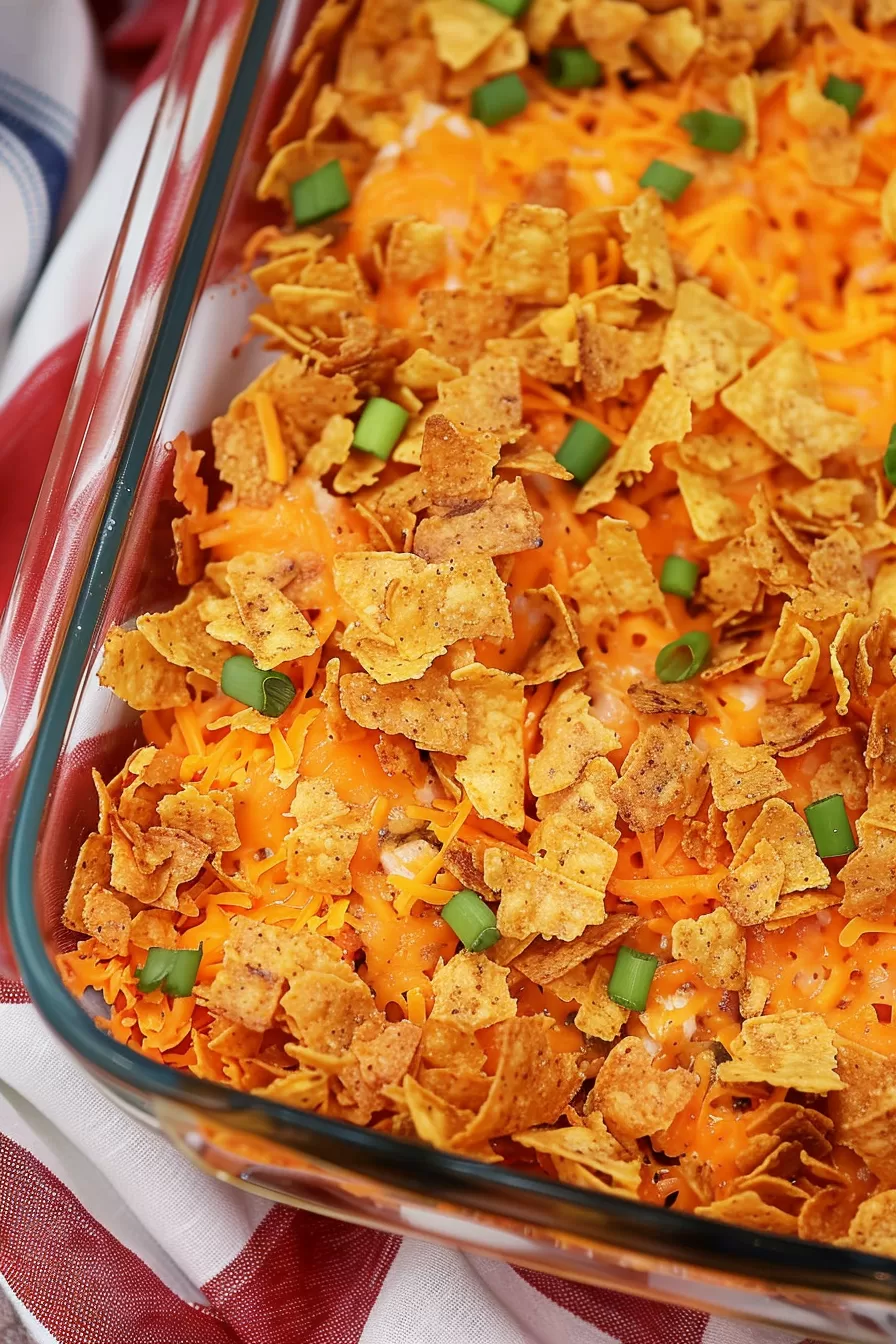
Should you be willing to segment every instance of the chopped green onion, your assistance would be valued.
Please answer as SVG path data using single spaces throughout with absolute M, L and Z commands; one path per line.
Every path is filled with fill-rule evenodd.
M 857 848 L 850 825 L 842 795 L 835 794 L 809 804 L 805 809 L 805 816 L 815 842 L 818 855 L 823 859 L 843 856 L 851 853 Z
M 887 447 L 884 456 L 884 472 L 890 484 L 896 486 L 896 423 L 891 428 Z
M 383 460 L 387 460 L 403 432 L 409 418 L 409 412 L 396 403 L 380 397 L 374 397 L 367 402 L 356 425 L 352 446 L 376 456 Z
M 527 8 L 531 0 L 482 0 L 488 6 L 513 19 L 519 18 Z
M 699 148 L 724 153 L 730 153 L 737 149 L 742 142 L 746 129 L 744 121 L 739 118 L 714 112 L 708 109 L 700 109 L 682 115 L 678 120 L 678 124 L 689 133 L 692 144 Z
M 574 89 L 595 87 L 602 79 L 602 66 L 585 47 L 555 47 L 548 54 L 546 72 L 548 82 L 555 87 L 563 89 Z
M 198 949 L 171 949 L 152 947 L 148 949 L 144 965 L 137 970 L 137 986 L 142 992 L 147 993 L 160 988 L 173 997 L 186 997 L 192 994 L 202 955 L 202 943 Z
M 289 706 L 296 694 L 295 686 L 288 676 L 278 671 L 260 669 L 251 658 L 245 655 L 233 655 L 224 662 L 221 677 L 221 688 L 224 693 L 270 717 L 278 717 Z
M 663 647 L 658 654 L 655 663 L 655 673 L 659 680 L 665 683 L 679 682 L 691 679 L 699 673 L 707 662 L 711 649 L 710 636 L 701 631 L 690 631 Z
M 850 117 L 854 116 L 864 94 L 864 87 L 861 83 L 844 80 L 833 74 L 829 74 L 822 90 L 824 97 L 846 108 Z
M 523 111 L 528 103 L 528 95 L 524 83 L 516 73 L 508 73 L 479 86 L 473 91 L 471 99 L 471 116 L 488 127 L 492 127 Z
M 699 565 L 682 557 L 671 555 L 664 560 L 659 586 L 662 592 L 689 599 L 694 595 L 699 574 Z
M 475 891 L 464 889 L 455 894 L 442 909 L 441 914 L 444 919 L 461 940 L 468 951 L 482 952 L 498 941 L 500 937 L 495 914 Z
M 658 957 L 633 949 L 625 944 L 619 948 L 607 988 L 608 998 L 631 1011 L 643 1012 L 646 1006 L 652 981 L 659 962 Z
M 309 175 L 290 186 L 290 193 L 295 221 L 298 226 L 311 225 L 346 208 L 351 202 L 351 194 L 345 180 L 340 161 L 333 159 Z
M 556 460 L 570 472 L 581 485 L 585 484 L 604 461 L 610 451 L 611 443 L 610 439 L 588 421 L 578 420 L 571 427 L 556 454 Z
M 643 188 L 653 187 L 666 203 L 675 203 L 694 179 L 694 174 L 674 165 L 656 158 L 648 166 L 639 180 L 639 185 Z

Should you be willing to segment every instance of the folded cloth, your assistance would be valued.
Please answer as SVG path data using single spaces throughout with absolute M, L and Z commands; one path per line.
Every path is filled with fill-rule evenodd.
M 22 1328 L 0 1322 L 0 1339 L 11 1343 L 23 1333 L 46 1344 L 435 1344 L 769 1344 L 786 1336 L 571 1283 L 410 1238 L 395 1237 L 268 1203 L 207 1178 L 155 1131 L 118 1108 L 71 1059 L 47 1030 L 19 984 L 0 981 L 0 1283 Z M 61 209 L 73 213 L 15 330 L 0 381 L 0 497 L 17 503 L 0 534 L 0 593 L 7 591 L 18 545 L 64 405 L 83 337 L 117 233 L 158 97 L 158 82 L 143 88 L 120 121 L 88 186 L 75 165 L 79 145 L 91 167 L 91 88 L 99 87 L 98 51 L 86 9 L 74 0 L 13 0 L 0 8 L 0 219 L 12 221 L 0 279 L 0 351 L 24 296 L 32 288 Z M 168 37 L 181 5 L 153 0 L 116 42 L 144 47 Z

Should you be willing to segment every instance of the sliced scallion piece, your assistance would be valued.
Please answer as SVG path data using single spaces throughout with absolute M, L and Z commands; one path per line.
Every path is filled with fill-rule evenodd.
M 237 654 L 227 659 L 222 669 L 221 688 L 224 693 L 270 717 L 277 717 L 284 712 L 295 696 L 295 687 L 289 677 L 278 671 L 260 669 L 249 656 Z
M 699 109 L 683 114 L 678 120 L 678 124 L 689 134 L 692 144 L 699 148 L 724 153 L 732 153 L 741 145 L 746 129 L 745 122 L 739 118 L 705 109 Z
M 581 485 L 585 484 L 607 457 L 611 447 L 611 440 L 591 423 L 583 420 L 577 420 L 571 427 L 556 454 L 556 460 L 569 471 Z
M 461 940 L 468 951 L 482 952 L 498 941 L 500 937 L 495 914 L 475 891 L 464 889 L 455 894 L 442 909 L 441 916 Z
M 345 180 L 340 162 L 334 159 L 304 178 L 290 185 L 290 194 L 295 222 L 300 228 L 317 222 L 346 208 L 351 203 L 351 194 Z
M 661 591 L 687 599 L 693 597 L 699 575 L 699 566 L 694 562 L 679 556 L 670 555 L 664 561 L 659 584 Z
M 507 73 L 475 88 L 471 97 L 471 116 L 488 127 L 492 127 L 523 111 L 528 103 L 528 94 L 524 83 L 516 73 Z
M 403 432 L 409 418 L 409 412 L 396 403 L 382 397 L 374 397 L 367 402 L 356 425 L 352 446 L 387 461 Z
M 655 159 L 648 166 L 639 180 L 639 185 L 643 188 L 652 187 L 668 203 L 675 203 L 694 179 L 694 174 L 662 160 Z
M 517 19 L 524 13 L 531 0 L 482 0 L 482 2 L 501 13 L 506 15 L 513 19 Z
M 198 949 L 171 949 L 152 947 L 148 949 L 144 965 L 137 970 L 137 986 L 142 992 L 147 993 L 160 988 L 173 997 L 186 997 L 192 994 L 202 955 L 202 943 Z
M 659 962 L 659 958 L 624 945 L 619 948 L 607 988 L 608 998 L 631 1011 L 643 1012 L 646 1007 L 651 984 Z
M 891 428 L 887 446 L 884 456 L 883 466 L 886 477 L 890 484 L 896 486 L 896 423 Z
M 602 80 L 602 66 L 585 47 L 556 47 L 549 51 L 546 66 L 546 74 L 549 83 L 558 88 L 565 89 L 577 89 L 595 87 Z
M 809 804 L 805 809 L 805 816 L 815 842 L 817 851 L 821 858 L 832 858 L 848 855 L 856 849 L 856 844 L 849 821 L 844 800 L 841 794 L 835 794 Z
M 690 631 L 663 647 L 658 654 L 655 663 L 655 673 L 659 680 L 665 683 L 681 682 L 692 678 L 700 672 L 708 660 L 711 649 L 711 638 L 703 631 Z
M 858 82 L 845 80 L 833 74 L 829 74 L 822 89 L 824 97 L 846 108 L 850 118 L 854 116 L 864 94 L 864 86 Z

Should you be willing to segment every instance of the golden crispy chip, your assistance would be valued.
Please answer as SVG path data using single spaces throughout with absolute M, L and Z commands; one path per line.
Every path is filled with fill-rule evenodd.
M 660 444 L 680 442 L 692 428 L 690 396 L 674 384 L 666 373 L 662 373 L 656 380 L 623 444 L 580 490 L 575 507 L 577 514 L 612 500 L 619 485 L 629 486 L 653 470 L 652 450 Z
M 238 848 L 241 842 L 234 818 L 234 804 L 232 795 L 225 791 L 213 791 L 202 793 L 193 785 L 187 784 L 177 793 L 165 795 L 158 803 L 158 814 L 162 825 L 184 831 L 202 841 L 211 849 L 218 851 L 228 851 Z
M 329 1055 L 338 1055 L 348 1049 L 357 1028 L 376 1012 L 374 1002 L 369 989 L 357 975 L 347 977 L 324 970 L 297 968 L 289 974 L 289 988 L 282 996 L 280 1005 L 288 1032 L 305 1048 Z
M 278 664 L 309 655 L 319 647 L 318 637 L 300 610 L 280 591 L 294 574 L 296 564 L 284 555 L 255 552 L 244 552 L 227 563 L 227 580 L 233 597 L 207 601 L 203 610 L 211 616 L 207 623 L 208 633 L 215 638 L 242 644 L 249 649 L 257 665 L 264 669 L 275 668 Z
M 739 534 L 743 529 L 745 519 L 741 509 L 728 495 L 718 480 L 699 471 L 693 471 L 674 461 L 672 465 L 676 473 L 679 489 L 695 534 L 701 541 L 719 541 Z
M 806 1201 L 799 1210 L 797 1233 L 801 1239 L 827 1242 L 846 1237 L 855 1209 L 855 1200 L 845 1195 L 844 1190 L 836 1185 L 819 1190 Z
M 540 55 L 547 52 L 571 12 L 572 0 L 532 0 L 525 11 L 522 21 L 522 28 L 531 50 Z
M 398 386 L 409 388 L 420 394 L 425 394 L 429 397 L 435 397 L 440 382 L 447 382 L 461 374 L 460 368 L 425 348 L 420 348 L 415 351 L 401 364 L 397 366 L 394 372 L 394 380 Z
M 771 990 L 771 982 L 765 977 L 751 973 L 746 973 L 745 984 L 739 994 L 739 1006 L 741 1018 L 744 1020 L 761 1016 L 768 1000 Z
M 342 676 L 339 685 L 339 697 L 343 708 L 350 719 L 366 728 L 376 729 L 389 734 L 401 734 L 409 738 L 422 750 L 433 750 L 458 755 L 464 752 L 468 742 L 467 714 L 461 697 L 451 688 L 446 672 L 431 668 L 417 680 L 380 687 L 367 673 L 351 673 Z
M 463 509 L 474 503 L 487 500 L 494 487 L 494 469 L 500 459 L 500 439 L 492 434 L 460 429 L 438 412 L 427 417 L 423 431 L 419 481 L 420 497 L 427 504 L 440 510 Z
M 860 750 L 853 740 L 833 744 L 831 749 L 829 761 L 814 772 L 811 784 L 813 801 L 838 793 L 843 795 L 846 806 L 860 812 L 866 807 L 868 774 Z
M 629 1018 L 629 1010 L 609 998 L 607 991 L 611 971 L 605 966 L 599 963 L 595 968 L 584 992 L 579 1000 L 580 1004 L 574 1020 L 577 1027 L 587 1036 L 606 1041 L 614 1041 Z
M 693 919 L 678 920 L 672 927 L 672 954 L 675 959 L 683 959 L 691 961 L 706 984 L 714 988 L 741 990 L 745 983 L 746 942 L 739 927 L 725 908 L 720 907 L 712 912 Z
M 402 1083 L 406 1103 L 417 1137 L 437 1149 L 451 1151 L 454 1146 L 454 1137 L 468 1125 L 474 1114 L 469 1109 L 456 1107 L 453 1103 L 424 1086 L 407 1073 Z
M 672 684 L 662 682 L 654 678 L 644 678 L 631 684 L 626 691 L 633 706 L 638 712 L 648 714 L 680 714 L 703 716 L 710 712 L 698 688 L 687 683 Z
M 217 592 L 213 584 L 202 580 L 190 590 L 184 601 L 167 612 L 146 614 L 137 618 L 137 627 L 155 649 L 170 663 L 189 668 L 215 681 L 219 681 L 224 662 L 235 652 L 232 646 L 208 635 L 199 609 L 207 599 Z
M 127 956 L 131 921 L 130 911 L 126 903 L 111 891 L 99 885 L 94 885 L 84 894 L 81 912 L 82 930 L 96 939 L 114 956 Z
M 566 211 L 530 204 L 513 204 L 506 207 L 498 224 L 473 262 L 472 269 L 478 284 L 519 301 L 556 305 L 565 303 L 569 293 L 568 227 Z
M 177 888 L 182 883 L 192 881 L 198 874 L 209 853 L 208 846 L 184 832 L 162 827 L 151 827 L 145 834 L 112 813 L 110 817 L 111 843 L 111 886 L 117 891 L 132 897 L 144 904 L 172 910 L 178 905 Z
M 526 474 L 542 474 L 558 480 L 572 480 L 572 476 L 555 458 L 550 452 L 540 446 L 530 437 L 525 436 L 517 442 L 504 450 L 498 468 L 516 471 Z
M 95 886 L 106 887 L 111 881 L 110 841 L 107 836 L 92 832 L 82 844 L 76 862 L 62 915 L 63 925 L 75 932 L 86 933 L 83 918 L 83 907 L 86 894 Z
M 613 518 L 600 518 L 596 530 L 596 545 L 587 549 L 589 564 L 573 575 L 569 587 L 570 595 L 577 601 L 580 618 L 586 626 L 616 625 L 618 617 L 626 613 L 664 609 L 664 600 L 653 572 L 643 552 L 637 532 L 628 522 Z
M 638 195 L 632 204 L 619 210 L 619 219 L 627 238 L 622 248 L 623 260 L 634 273 L 637 286 L 644 297 L 668 309 L 675 308 L 677 283 L 666 231 L 665 218 L 660 198 L 651 188 Z
M 753 356 L 769 343 L 772 334 L 767 327 L 720 298 L 698 281 L 685 281 L 678 287 L 674 310 L 666 326 L 661 357 L 662 364 L 675 383 L 688 393 L 699 408 L 705 409 L 713 403 L 718 392 L 746 371 Z
M 369 821 L 369 808 L 344 803 L 329 780 L 319 778 L 299 781 L 290 812 L 298 824 L 285 838 L 287 872 L 290 879 L 311 889 L 333 895 L 348 895 L 353 888 L 349 864 L 356 851 L 360 836 L 367 828 Z
M 463 427 L 500 434 L 510 433 L 522 425 L 522 399 L 519 366 L 516 358 L 486 353 L 470 366 L 470 372 L 439 385 L 439 406 L 442 413 L 450 420 Z
M 591 701 L 585 690 L 585 676 L 574 674 L 555 689 L 551 702 L 542 716 L 540 727 L 543 747 L 529 761 L 529 783 L 535 797 L 558 792 L 575 783 L 590 760 L 597 756 L 604 756 L 619 746 L 619 740 L 614 732 L 603 725 L 591 712 Z
M 603 894 L 616 862 L 615 847 L 594 833 L 584 830 L 555 812 L 544 819 L 533 831 L 529 843 L 529 849 L 536 857 L 536 865 Z
M 750 74 L 742 71 L 730 78 L 726 86 L 727 101 L 732 114 L 744 122 L 745 131 L 740 150 L 747 161 L 754 161 L 759 148 L 758 117 L 756 86 Z
M 841 1038 L 837 1038 L 838 1073 L 845 1089 L 829 1098 L 828 1107 L 838 1141 L 857 1152 L 869 1168 L 886 1185 L 893 1185 L 896 1180 L 896 1157 L 893 1152 L 892 1128 L 896 1111 L 896 1071 L 892 1058 Z
M 814 67 L 805 71 L 802 84 L 795 80 L 788 84 L 788 109 L 792 117 L 806 127 L 809 133 L 806 143 L 806 166 L 810 180 L 818 185 L 836 187 L 852 187 L 855 183 L 860 169 L 862 152 L 860 139 L 851 132 L 849 111 L 838 103 L 824 96 L 819 88 Z
M 527 41 L 518 27 L 511 27 L 500 34 L 480 57 L 462 71 L 448 75 L 444 84 L 444 94 L 447 99 L 465 98 L 479 85 L 505 73 L 523 69 L 528 64 L 529 54 Z
M 829 455 L 852 452 L 862 440 L 864 430 L 859 420 L 825 407 L 819 377 L 812 358 L 797 340 L 785 342 L 757 363 L 735 383 L 722 391 L 721 399 L 725 407 L 746 424 L 783 458 L 812 481 L 821 477 L 821 464 Z
M 169 708 L 189 704 L 191 699 L 183 669 L 168 662 L 139 629 L 127 631 L 114 625 L 107 633 L 103 648 L 103 660 L 98 673 L 99 684 L 108 688 L 133 708 L 142 711 Z
M 679 79 L 693 58 L 703 45 L 704 37 L 688 8 L 677 8 L 651 17 L 637 35 L 637 45 L 668 79 Z
M 564 1167 L 575 1166 L 588 1172 L 596 1172 L 611 1181 L 611 1189 L 636 1194 L 640 1179 L 641 1162 L 611 1136 L 598 1112 L 594 1111 L 586 1117 L 585 1123 L 558 1129 L 534 1129 L 513 1135 L 514 1141 L 537 1152 L 545 1153 L 554 1158 L 558 1176 L 565 1180 L 570 1178 Z M 595 1182 L 594 1188 L 606 1189 L 607 1185 L 602 1182 Z
M 809 558 L 809 574 L 818 588 L 827 589 L 857 599 L 864 607 L 869 599 L 869 584 L 863 568 L 862 550 L 853 535 L 844 528 L 839 528 L 816 543 Z
M 421 1040 L 421 1057 L 427 1064 L 436 1068 L 455 1068 L 473 1073 L 479 1073 L 485 1063 L 485 1054 L 471 1031 L 467 1031 L 453 1021 L 434 1019 L 430 1016 L 424 1025 Z
M 342 641 L 380 685 L 419 676 L 448 646 L 462 639 L 484 637 L 501 638 L 513 635 L 505 589 L 490 557 L 468 557 L 438 565 L 428 565 L 417 556 L 374 553 L 339 554 L 334 561 L 335 589 L 360 618 L 346 628 Z
M 334 415 L 326 422 L 319 440 L 309 449 L 304 462 L 304 470 L 316 479 L 322 478 L 333 466 L 340 466 L 348 460 L 355 429 L 353 422 L 343 416 Z
M 497 965 L 483 954 L 459 953 L 433 974 L 432 983 L 435 998 L 429 1021 L 444 1020 L 470 1033 L 516 1016 L 517 1007 L 507 988 L 508 968 Z
M 765 1202 L 755 1190 L 748 1190 L 724 1197 L 709 1204 L 696 1207 L 693 1211 L 696 1215 L 779 1235 L 791 1235 L 796 1232 L 798 1224 L 796 1216 Z
M 592 55 L 610 72 L 629 69 L 634 61 L 630 44 L 644 27 L 650 15 L 638 3 L 629 3 L 625 0 L 572 0 L 571 12 L 573 29 L 577 38 L 587 46 Z
M 464 371 L 484 352 L 486 340 L 508 336 L 515 303 L 508 297 L 490 292 L 458 289 L 450 291 L 444 290 L 422 291 L 419 297 L 420 310 L 431 339 L 434 353 Z
M 771 748 L 765 745 L 746 747 L 729 744 L 710 751 L 708 760 L 711 784 L 715 803 L 721 811 L 729 811 L 762 801 L 788 789 L 788 782 L 776 765 Z
M 624 821 L 634 832 L 644 832 L 664 823 L 672 816 L 685 810 L 694 796 L 698 778 L 703 767 L 703 758 L 685 729 L 673 719 L 669 718 L 642 724 L 637 738 L 629 750 L 617 782 L 610 791 Z
M 763 923 L 773 915 L 783 887 L 786 872 L 784 859 L 778 855 L 772 843 L 767 839 L 760 839 L 747 859 L 729 873 L 719 884 L 719 896 L 740 926 L 749 926 Z
M 718 1067 L 718 1078 L 726 1084 L 767 1082 L 774 1086 L 824 1094 L 842 1089 L 844 1084 L 836 1073 L 837 1054 L 834 1034 L 819 1013 L 786 1011 L 744 1021 L 739 1036 L 728 1045 L 732 1058 Z
M 339 949 L 319 935 L 304 931 L 294 934 L 243 916 L 232 916 L 230 935 L 225 943 L 223 963 L 210 987 L 201 991 L 202 1000 L 214 1012 L 221 1013 L 251 1030 L 263 1031 L 271 1026 L 288 977 L 301 968 L 324 970 L 338 976 L 340 966 L 351 977 L 354 973 L 342 962 Z
M 840 911 L 847 917 L 880 918 L 885 914 L 896 885 L 896 832 L 863 818 L 858 821 L 856 828 L 859 846 L 847 861 L 839 873 L 845 889 Z
M 781 889 L 782 895 L 814 888 L 826 888 L 830 882 L 830 874 L 825 864 L 819 857 L 808 825 L 790 804 L 779 798 L 772 798 L 763 803 L 760 813 L 745 835 L 732 860 L 732 872 L 736 871 L 753 855 L 761 841 L 767 840 L 784 866 L 784 876 Z
M 478 0 L 424 0 L 423 7 L 430 21 L 439 59 L 453 71 L 463 70 L 484 53 L 500 34 L 510 27 L 511 19 L 499 11 L 491 10 L 483 16 L 478 10 Z
M 857 498 L 863 494 L 864 487 L 860 481 L 840 478 L 823 478 L 788 494 L 787 498 L 780 501 L 780 506 L 798 514 L 807 521 L 818 523 L 826 523 L 834 521 L 854 521 L 856 517 L 854 506 Z
M 317 328 L 329 336 L 340 336 L 343 330 L 343 318 L 362 313 L 366 297 L 355 289 L 344 289 L 318 285 L 276 283 L 271 287 L 270 296 L 276 321 L 286 327 Z
M 566 788 L 542 795 L 537 799 L 536 810 L 540 821 L 555 814 L 576 826 L 602 838 L 610 844 L 616 844 L 619 834 L 615 826 L 617 807 L 611 796 L 611 790 L 618 777 L 615 768 L 605 757 L 598 756 L 588 761 L 578 779 Z
M 611 914 L 600 924 L 587 928 L 583 934 L 569 942 L 538 938 L 513 959 L 513 967 L 534 982 L 544 986 L 565 975 L 596 954 L 610 950 L 625 936 L 641 924 L 638 916 Z
M 697 1075 L 680 1068 L 664 1069 L 656 1067 L 642 1040 L 637 1037 L 626 1037 L 612 1048 L 597 1076 L 594 1087 L 596 1101 L 611 1132 L 621 1139 L 640 1138 L 666 1129 L 690 1099 L 698 1086 Z
M 823 892 L 808 892 L 803 894 L 792 894 L 781 898 L 774 912 L 774 916 L 766 921 L 766 927 L 770 929 L 786 928 L 801 919 L 838 904 L 838 896 Z
M 413 284 L 422 280 L 444 267 L 446 249 L 446 238 L 444 226 L 437 223 L 429 223 L 419 218 L 412 216 L 396 220 L 390 231 L 385 253 L 385 278 L 387 283 Z
M 750 566 L 747 543 L 743 537 L 737 537 L 709 557 L 709 573 L 703 577 L 700 584 L 700 596 L 713 613 L 713 624 L 717 626 L 724 625 L 740 612 L 753 610 L 761 595 L 759 578 Z
M 414 552 L 429 562 L 443 561 L 458 553 L 494 556 L 507 555 L 538 548 L 542 545 L 540 530 L 541 515 L 534 512 L 529 503 L 522 481 L 518 479 L 511 482 L 499 481 L 490 497 L 477 505 L 449 515 L 424 519 L 418 524 L 414 541 Z
M 776 753 L 782 750 L 802 744 L 825 724 L 824 710 L 816 704 L 790 704 L 779 702 L 769 704 L 759 718 L 760 731 L 764 742 Z
M 290 61 L 290 70 L 296 74 L 300 74 L 315 54 L 328 52 L 332 50 L 344 27 L 356 8 L 356 0 L 327 0 L 317 12 L 310 24 L 301 43 L 293 54 Z
M 135 946 L 147 949 L 156 946 L 172 949 L 177 946 L 177 937 L 174 927 L 175 914 L 152 909 L 145 909 L 140 911 L 132 918 L 130 928 L 130 940 Z
M 577 316 L 578 353 L 584 387 L 589 400 L 596 402 L 618 395 L 627 381 L 660 364 L 664 327 L 662 322 L 654 322 L 633 331 L 601 319 L 603 311 L 593 302 L 583 304 Z
M 499 1061 L 488 1095 L 479 1112 L 456 1137 L 457 1147 L 468 1148 L 482 1140 L 555 1122 L 580 1085 L 581 1077 L 575 1056 L 556 1052 L 552 1038 L 552 1024 L 543 1017 L 522 1017 L 500 1024 L 496 1030 L 499 1047 Z
M 602 923 L 604 919 L 603 895 L 596 890 L 565 879 L 505 848 L 490 848 L 484 854 L 484 874 L 488 887 L 502 894 L 497 916 L 499 929 L 504 937 L 525 938 L 532 934 L 569 941 L 581 935 L 588 926 Z
M 524 824 L 525 762 L 523 751 L 523 728 L 525 713 L 525 701 L 521 676 L 474 664 L 452 672 L 451 681 L 466 709 L 468 728 L 468 744 L 456 767 L 456 778 L 481 817 L 495 820 L 515 830 L 520 830 Z
M 543 588 L 526 590 L 525 595 L 532 613 L 540 613 L 550 621 L 547 636 L 539 643 L 535 643 L 528 654 L 521 674 L 526 685 L 536 685 L 559 680 L 568 674 L 581 670 L 582 666 L 578 651 L 580 642 L 565 602 L 553 585 L 549 584 Z
M 706 871 L 714 868 L 720 863 L 720 853 L 727 842 L 721 814 L 710 800 L 707 809 L 706 819 L 685 818 L 682 824 L 682 837 L 681 846 L 683 853 L 697 861 Z

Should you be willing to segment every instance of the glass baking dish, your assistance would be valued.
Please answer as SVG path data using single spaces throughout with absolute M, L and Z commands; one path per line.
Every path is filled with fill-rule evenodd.
M 138 741 L 138 717 L 99 688 L 95 676 L 105 629 L 170 598 L 174 585 L 169 525 L 174 507 L 169 442 L 181 428 L 198 435 L 270 356 L 241 340 L 253 295 L 238 267 L 241 247 L 252 230 L 269 219 L 252 194 L 264 157 L 263 140 L 288 87 L 289 56 L 316 7 L 305 0 L 192 0 L 171 68 L 156 123 L 83 354 L 0 637 L 0 841 L 7 852 L 7 890 L 1 910 L 0 974 L 19 975 L 51 1027 L 104 1090 L 130 1111 L 159 1126 L 198 1163 L 247 1189 L 324 1214 L 434 1239 L 598 1285 L 784 1327 L 804 1335 L 871 1344 L 896 1339 L 896 1263 L 866 1254 L 752 1232 L 493 1167 L 283 1106 L 164 1068 L 109 1039 L 68 994 L 54 968 L 54 954 L 71 945 L 58 917 L 77 847 L 96 819 L 90 766 L 113 770 Z

